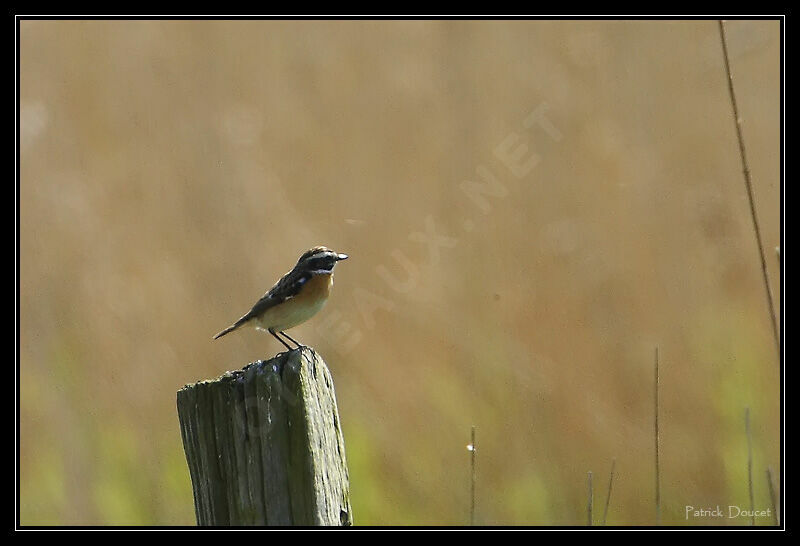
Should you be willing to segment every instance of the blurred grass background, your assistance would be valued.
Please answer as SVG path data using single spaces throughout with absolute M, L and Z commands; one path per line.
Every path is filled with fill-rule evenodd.
M 627 21 L 437 21 L 25 21 L 20 22 L 20 515 L 22 524 L 192 525 L 193 505 L 175 409 L 175 391 L 185 383 L 218 375 L 282 349 L 272 338 L 251 329 L 212 343 L 211 336 L 239 316 L 311 245 L 324 244 L 353 257 L 337 268 L 336 290 L 323 313 L 291 333 L 322 352 L 335 378 L 351 476 L 356 524 L 466 524 L 469 517 L 469 431 L 477 425 L 477 524 L 517 525 L 584 524 L 587 470 L 595 472 L 595 513 L 601 514 L 612 457 L 618 459 L 608 524 L 654 524 L 652 349 L 660 348 L 663 523 L 722 525 L 747 521 L 685 517 L 685 507 L 748 506 L 744 407 L 752 411 L 756 509 L 769 508 L 764 468 L 779 469 L 779 374 L 740 165 L 716 21 Z M 779 295 L 779 226 L 780 35 L 777 21 L 731 21 L 726 28 L 774 294 Z M 477 206 L 460 186 L 487 168 L 504 190 Z M 517 178 L 495 152 L 504 141 L 536 166 Z M 562 138 L 523 121 L 538 107 Z M 439 247 L 425 244 L 429 230 L 450 238 Z

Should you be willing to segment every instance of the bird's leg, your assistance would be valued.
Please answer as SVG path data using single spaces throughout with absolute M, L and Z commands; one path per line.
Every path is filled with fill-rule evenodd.
M 285 332 L 281 330 L 280 334 L 281 334 L 297 345 L 298 348 L 306 347 L 301 343 L 300 343 L 294 339 Z
M 277 339 L 290 351 L 295 350 L 290 346 L 279 336 L 276 333 L 272 328 L 269 328 L 268 330 L 270 334 L 274 336 Z

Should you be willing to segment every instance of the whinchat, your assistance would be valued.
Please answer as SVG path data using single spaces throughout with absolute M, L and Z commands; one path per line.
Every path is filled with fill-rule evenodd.
M 287 273 L 259 299 L 247 313 L 234 323 L 214 336 L 216 339 L 242 326 L 249 325 L 268 332 L 281 342 L 289 351 L 294 349 L 277 334 L 283 335 L 299 347 L 303 346 L 283 331 L 305 322 L 313 316 L 325 305 L 333 285 L 333 269 L 337 262 L 348 258 L 347 254 L 341 254 L 323 246 L 318 246 L 308 250 L 302 254 L 294 268 Z

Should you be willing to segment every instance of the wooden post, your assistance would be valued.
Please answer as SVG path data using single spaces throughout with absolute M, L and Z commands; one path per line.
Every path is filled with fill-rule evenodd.
M 184 448 L 191 476 L 197 525 L 231 526 L 248 525 L 292 526 L 330 526 L 351 525 L 353 520 L 349 497 L 349 480 L 342 435 L 332 378 L 326 364 L 313 349 L 304 348 L 279 355 L 269 360 L 251 363 L 243 369 L 227 373 L 217 379 L 184 386 L 177 394 L 177 405 Z

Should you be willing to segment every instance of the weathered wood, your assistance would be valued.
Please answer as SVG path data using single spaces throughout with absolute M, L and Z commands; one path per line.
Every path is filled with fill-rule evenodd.
M 352 512 L 349 499 L 349 480 L 342 434 L 332 378 L 324 361 L 309 347 L 279 355 L 267 361 L 259 361 L 215 379 L 184 386 L 177 394 L 177 405 L 183 443 L 192 482 L 197 525 L 339 526 L 352 524 Z

